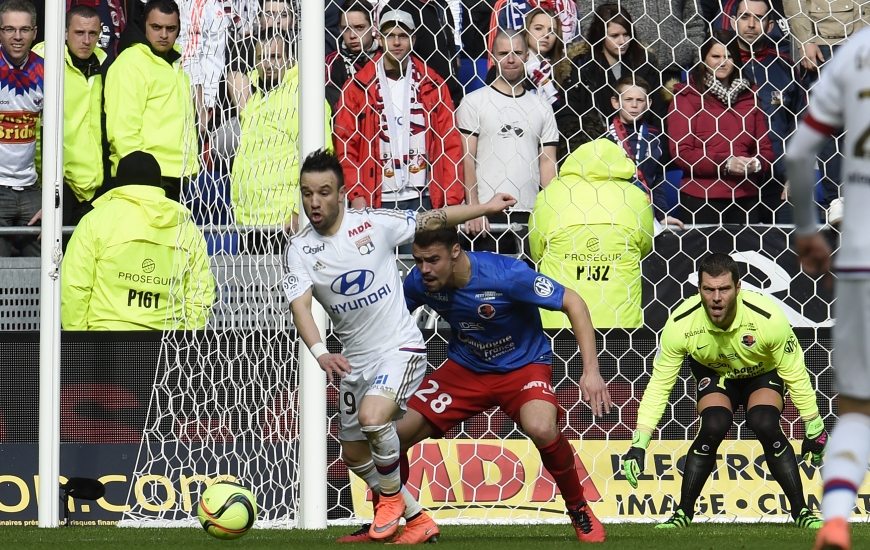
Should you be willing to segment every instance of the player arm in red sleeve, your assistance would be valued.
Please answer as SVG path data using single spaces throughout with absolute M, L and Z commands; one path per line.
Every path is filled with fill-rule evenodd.
M 567 315 L 582 355 L 583 371 L 579 383 L 583 398 L 590 406 L 593 412 L 597 416 L 610 412 L 612 402 L 606 384 L 600 374 L 594 330 L 587 305 L 580 295 L 568 288 L 565 289 L 561 311 Z

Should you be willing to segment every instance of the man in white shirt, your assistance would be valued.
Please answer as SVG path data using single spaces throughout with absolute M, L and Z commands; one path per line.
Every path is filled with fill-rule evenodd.
M 496 192 L 505 192 L 517 197 L 517 205 L 513 216 L 510 221 L 528 222 L 528 214 L 534 206 L 538 192 L 557 176 L 556 150 L 559 137 L 554 114 L 548 101 L 534 92 L 525 89 L 523 85 L 526 77 L 525 62 L 529 54 L 527 42 L 521 31 L 499 30 L 493 44 L 492 57 L 499 74 L 492 84 L 468 94 L 457 110 L 457 125 L 463 135 L 466 200 L 469 205 L 489 200 Z M 465 231 L 472 236 L 489 230 L 489 222 L 485 217 L 465 223 Z M 487 249 L 500 252 L 507 252 L 499 247 L 493 248 L 479 238 L 474 243 L 475 250 Z
M 866 237 L 870 229 L 870 220 L 863 210 L 870 200 L 870 147 L 868 141 L 870 122 L 869 94 L 870 82 L 870 30 L 864 29 L 854 35 L 825 66 L 818 83 L 813 87 L 807 114 L 799 125 L 788 146 L 787 171 L 794 205 L 795 247 L 805 270 L 812 275 L 823 274 L 830 278 L 831 249 L 825 237 L 817 231 L 817 215 L 814 197 L 816 156 L 830 138 L 845 131 L 842 189 L 845 207 L 841 228 L 842 239 L 835 263 L 837 303 L 837 322 L 834 332 L 834 382 L 839 395 L 839 419 L 827 446 L 827 457 L 822 472 L 824 489 L 821 509 L 825 523 L 818 533 L 815 549 L 849 550 L 851 546 L 848 520 L 851 516 L 858 488 L 865 478 L 870 447 L 870 318 L 866 315 L 870 307 L 870 242 Z
M 424 212 L 377 209 L 344 209 L 346 191 L 342 166 L 336 157 L 321 150 L 306 157 L 300 172 L 300 184 L 304 211 L 311 223 L 294 237 L 286 252 L 283 285 L 298 333 L 332 381 L 336 375 L 341 378 L 341 422 L 339 432 L 343 458 L 350 470 L 363 479 L 379 497 L 368 537 L 379 541 L 395 535 L 402 515 L 408 520 L 405 530 L 396 542 L 425 542 L 438 537 L 437 527 L 401 484 L 399 468 L 399 440 L 393 423 L 421 382 L 426 370 L 425 342 L 406 306 L 394 254 L 395 246 L 410 243 L 417 232 L 444 228 L 505 209 L 516 202 L 510 195 L 497 194 L 486 204 L 453 206 Z M 326 310 L 344 347 L 342 354 L 329 354 L 311 315 L 311 297 L 316 297 Z
M 43 82 L 43 59 L 30 49 L 36 33 L 36 10 L 28 0 L 8 0 L 0 3 L 0 226 L 38 225 L 41 219 L 41 191 L 37 181 L 37 143 L 44 97 Z M 35 236 L 29 235 L 16 240 L 15 244 L 22 256 L 40 257 L 40 244 Z M 0 258 L 12 255 L 13 239 L 0 236 Z

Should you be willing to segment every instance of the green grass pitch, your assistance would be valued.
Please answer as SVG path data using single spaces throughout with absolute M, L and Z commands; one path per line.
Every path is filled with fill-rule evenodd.
M 135 548 L 167 550 L 174 549 L 228 549 L 249 550 L 265 548 L 287 550 L 297 549 L 306 550 L 333 549 L 346 547 L 373 548 L 374 544 L 356 545 L 337 545 L 333 540 L 352 531 L 349 527 L 331 527 L 324 531 L 280 530 L 254 530 L 240 539 L 229 541 L 213 539 L 201 530 L 188 528 L 176 529 L 141 529 L 105 527 L 74 527 L 53 529 L 17 528 L 0 528 L 0 548 L 30 549 L 59 548 L 63 550 L 85 549 L 90 550 L 117 548 L 125 550 Z M 811 550 L 816 533 L 787 524 L 696 524 L 684 530 L 665 532 L 654 530 L 652 524 L 606 524 L 608 539 L 600 548 L 634 550 L 752 550 Z M 498 526 L 443 526 L 441 539 L 434 548 L 480 550 L 576 549 L 579 545 L 570 526 L 565 525 Z M 870 523 L 852 524 L 853 550 L 870 548 Z

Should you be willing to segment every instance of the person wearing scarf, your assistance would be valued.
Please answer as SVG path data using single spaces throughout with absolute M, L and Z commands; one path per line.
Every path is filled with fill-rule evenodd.
M 701 61 L 692 71 L 688 83 L 676 85 L 674 99 L 666 119 L 671 154 L 683 174 L 680 191 L 681 218 L 685 223 L 704 224 L 735 223 L 739 224 L 758 223 L 760 212 L 759 188 L 769 173 L 774 157 L 768 133 L 767 118 L 756 98 L 757 89 L 743 74 L 741 57 L 734 32 L 719 30 L 701 47 Z
M 326 99 L 334 111 L 340 97 L 342 89 L 347 80 L 382 51 L 378 42 L 375 38 L 377 34 L 372 23 L 372 8 L 366 0 L 349 0 L 342 5 L 341 24 L 341 32 L 338 50 L 329 53 L 326 57 Z
M 411 53 L 415 26 L 410 13 L 395 10 L 382 13 L 379 39 L 384 50 L 352 77 L 344 87 L 337 105 L 333 128 L 336 151 L 344 170 L 351 208 L 390 207 L 402 209 L 435 208 L 462 203 L 465 195 L 462 179 L 462 138 L 454 123 L 454 107 L 448 90 L 441 78 Z
M 666 185 L 662 155 L 661 133 L 659 129 L 649 124 L 646 119 L 650 102 L 650 84 L 641 78 L 630 74 L 621 78 L 616 82 L 611 100 L 616 115 L 612 118 L 606 136 L 623 148 L 627 156 L 636 163 L 637 169 L 633 183 L 645 193 L 654 207 L 655 218 L 660 225 L 672 225 L 684 229 L 683 222 L 669 214 L 670 209 L 665 190 Z
M 768 118 L 770 130 L 769 134 L 776 161 L 772 169 L 772 176 L 761 189 L 761 201 L 766 206 L 762 210 L 761 223 L 793 223 L 791 204 L 787 201 L 785 163 L 785 141 L 792 136 L 797 126 L 798 118 L 807 106 L 806 83 L 796 69 L 796 64 L 788 55 L 779 51 L 771 35 L 776 31 L 773 19 L 777 16 L 765 1 L 741 0 L 733 5 L 734 13 L 729 19 L 737 33 L 745 72 L 758 87 L 758 101 Z

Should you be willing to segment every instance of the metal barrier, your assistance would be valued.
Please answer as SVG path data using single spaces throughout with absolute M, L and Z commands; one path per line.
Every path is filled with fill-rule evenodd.
M 216 298 L 207 328 L 213 330 L 260 331 L 275 330 L 285 331 L 292 327 L 291 313 L 281 284 L 282 268 L 280 257 L 275 255 L 220 255 L 211 258 L 211 270 L 215 278 L 216 288 Z M 40 322 L 40 258 L 0 258 L 0 332 L 13 331 L 38 331 Z M 397 266 L 403 279 L 413 265 L 413 260 L 409 257 L 397 257 Z M 434 322 L 422 316 L 421 326 L 434 326 Z
M 39 331 L 40 307 L 40 258 L 0 258 L 0 332 L 13 331 Z
M 208 325 L 211 330 L 240 330 L 244 331 L 287 330 L 292 326 L 290 311 L 281 284 L 282 268 L 280 255 L 239 255 L 219 254 L 211 257 L 211 268 L 216 284 L 216 298 Z M 0 331 L 28 331 L 39 330 L 40 314 L 40 258 L 0 258 Z M 205 225 L 201 228 L 205 234 L 222 234 L 255 230 L 269 231 L 276 228 Z M 438 316 L 427 308 L 421 308 L 415 316 L 421 328 L 434 329 L 438 324 Z M 0 227 L 0 235 L 38 234 L 40 227 Z M 413 256 L 401 253 L 397 258 L 399 273 L 403 279 L 414 265 Z M 515 224 L 491 224 L 493 233 L 512 231 L 519 241 L 518 231 L 521 227 Z M 64 233 L 71 233 L 74 227 L 64 227 Z M 518 249 L 522 250 L 522 243 L 518 243 Z

